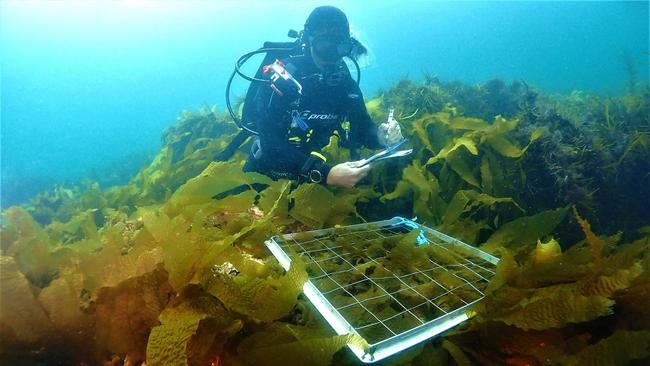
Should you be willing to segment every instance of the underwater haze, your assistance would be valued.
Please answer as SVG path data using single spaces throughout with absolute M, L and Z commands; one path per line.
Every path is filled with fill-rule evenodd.
M 306 117 L 313 129 L 286 139 L 315 145 L 317 151 L 308 150 L 332 167 L 324 184 L 316 173 L 328 168 L 312 165 L 309 182 L 273 178 L 247 170 L 252 143 L 228 114 L 224 92 L 236 59 L 268 41 L 287 41 L 287 29 L 300 29 L 313 8 L 323 3 L 290 1 L 0 1 L 2 61 L 0 256 L 0 365 L 186 366 L 190 365 L 351 366 L 367 360 L 392 365 L 650 365 L 650 85 L 648 81 L 648 2 L 518 2 L 334 1 L 349 17 L 354 34 L 371 49 L 361 61 L 365 109 L 374 123 L 396 120 L 404 140 L 378 153 L 369 148 L 349 148 L 361 124 L 371 128 L 362 105 L 354 103 L 348 124 L 328 104 L 327 115 L 310 107 L 307 91 L 297 104 L 316 112 Z M 232 109 L 241 110 L 247 85 L 240 77 L 232 87 Z M 355 185 L 330 179 L 341 165 L 355 172 Z M 323 136 L 313 118 L 337 120 Z M 258 70 L 261 54 L 243 66 L 248 75 Z M 273 154 L 267 161 L 291 160 L 290 152 Z M 306 72 L 305 91 L 321 86 Z M 338 93 L 336 78 L 321 78 Z M 303 129 L 298 111 L 291 120 Z
M 72 1 L 1 1 L 2 99 L 1 144 L 2 208 L 19 203 L 54 184 L 74 183 L 86 178 L 99 181 L 102 187 L 125 182 L 152 158 L 161 146 L 161 131 L 175 123 L 181 111 L 215 105 L 223 112 L 225 84 L 237 57 L 269 40 L 285 42 L 288 29 L 300 30 L 309 12 L 323 1 L 150 1 L 146 0 Z M 638 82 L 648 81 L 648 2 L 524 2 L 330 1 L 346 12 L 354 32 L 370 47 L 372 57 L 364 67 L 361 86 L 368 99 L 404 76 L 420 81 L 424 74 L 434 74 L 444 81 L 458 80 L 472 84 L 498 77 L 505 80 L 519 79 L 553 94 L 581 90 L 607 96 L 626 94 L 631 67 Z M 242 81 L 233 88 L 236 95 L 242 95 L 246 86 Z

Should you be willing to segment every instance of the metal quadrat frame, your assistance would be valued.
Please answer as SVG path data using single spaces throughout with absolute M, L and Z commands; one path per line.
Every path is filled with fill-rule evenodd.
M 334 228 L 275 236 L 264 242 L 285 270 L 289 270 L 291 260 L 288 253 L 299 255 L 305 263 L 310 278 L 303 286 L 304 293 L 332 327 L 340 335 L 355 333 L 367 340 L 369 349 L 362 349 L 352 344 L 347 345 L 362 362 L 371 363 L 378 361 L 437 335 L 467 320 L 469 308 L 484 297 L 484 291 L 495 271 L 498 258 L 443 233 L 401 217 L 393 219 Z M 419 231 L 413 245 L 432 245 L 432 250 L 438 250 L 444 258 L 452 258 L 452 261 L 436 261 L 431 258 L 425 263 L 419 262 L 407 272 L 384 265 L 392 253 L 377 244 L 398 235 L 404 236 L 414 230 Z M 381 266 L 382 271 L 378 273 L 374 270 Z

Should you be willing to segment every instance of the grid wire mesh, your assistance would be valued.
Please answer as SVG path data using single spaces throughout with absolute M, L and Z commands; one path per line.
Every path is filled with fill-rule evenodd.
M 419 231 L 419 236 L 426 245 L 417 245 L 415 241 L 403 243 L 415 237 L 412 231 L 417 229 L 404 225 L 371 226 L 361 229 L 336 229 L 332 233 L 323 235 L 289 235 L 279 238 L 278 244 L 285 250 L 289 250 L 301 256 L 306 265 L 310 280 L 330 303 L 368 343 L 375 344 L 441 317 L 484 296 L 484 290 L 495 271 L 495 265 L 470 253 L 465 253 L 458 248 L 424 231 Z M 412 253 L 413 258 L 398 258 Z M 395 248 L 401 244 L 401 249 Z

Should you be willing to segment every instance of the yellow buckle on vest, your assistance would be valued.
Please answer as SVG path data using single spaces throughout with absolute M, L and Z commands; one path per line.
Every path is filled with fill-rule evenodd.
M 319 158 L 325 162 L 327 161 L 327 158 L 325 156 L 318 152 L 314 151 L 313 151 L 309 154 L 315 156 Z

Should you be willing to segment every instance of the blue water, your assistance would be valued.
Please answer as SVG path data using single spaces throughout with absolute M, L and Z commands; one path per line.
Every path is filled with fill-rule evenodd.
M 17 203 L 58 182 L 75 182 L 85 177 L 101 178 L 104 184 L 113 183 L 111 171 L 134 171 L 159 149 L 161 132 L 175 122 L 181 110 L 194 110 L 204 105 L 215 105 L 224 110 L 224 86 L 237 56 L 260 46 L 264 40 L 284 41 L 289 28 L 300 29 L 310 11 L 323 2 L 297 1 L 154 1 L 139 0 L 91 1 L 5 1 L 0 2 L 0 42 L 2 62 L 1 146 L 2 206 Z M 647 83 L 649 65 L 648 2 L 441 2 L 403 1 L 331 1 L 346 12 L 353 28 L 372 51 L 373 59 L 363 73 L 362 88 L 368 98 L 404 75 L 417 80 L 425 73 L 436 73 L 442 81 L 458 79 L 470 83 L 480 83 L 494 77 L 523 80 L 545 91 L 563 93 L 579 88 L 603 95 L 624 94 L 628 79 L 621 54 L 629 54 L 638 72 L 638 81 Z M 246 84 L 238 82 L 234 92 L 242 94 Z

